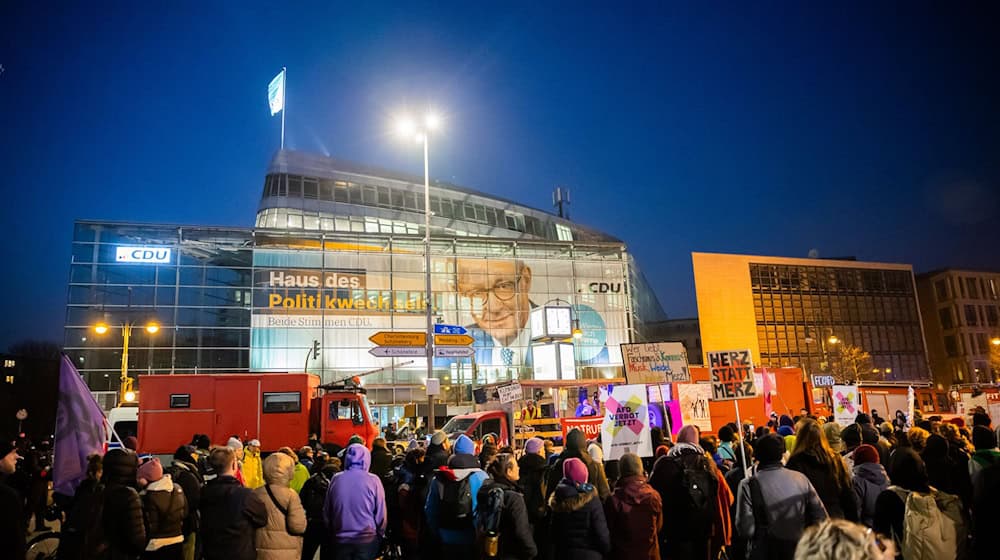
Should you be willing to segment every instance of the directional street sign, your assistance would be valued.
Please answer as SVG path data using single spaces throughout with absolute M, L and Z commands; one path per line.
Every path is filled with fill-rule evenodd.
M 402 346 L 378 346 L 368 350 L 371 355 L 378 357 L 424 357 L 426 354 L 426 350 L 424 347 Z
M 435 348 L 434 353 L 435 357 L 446 358 L 465 357 L 469 357 L 473 355 L 475 351 L 473 348 L 465 346 L 439 346 Z
M 426 332 L 407 332 L 385 331 L 381 331 L 369 337 L 370 341 L 380 346 L 398 346 L 421 347 L 426 346 L 427 336 Z
M 434 344 L 444 346 L 470 346 L 474 341 L 473 337 L 466 334 L 453 335 L 441 334 L 436 334 L 434 337 Z
M 439 334 L 458 335 L 467 334 L 468 330 L 464 327 L 455 325 L 438 324 L 434 324 L 434 333 Z

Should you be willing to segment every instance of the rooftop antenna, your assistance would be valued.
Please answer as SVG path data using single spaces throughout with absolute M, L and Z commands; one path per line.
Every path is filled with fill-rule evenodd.
M 562 187 L 556 187 L 553 193 L 553 206 L 557 209 L 557 213 L 560 218 L 569 219 L 569 212 L 568 207 L 570 203 L 570 192 L 568 188 Z

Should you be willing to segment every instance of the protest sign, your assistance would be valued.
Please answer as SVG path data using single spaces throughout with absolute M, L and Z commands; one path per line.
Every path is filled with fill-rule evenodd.
M 686 350 L 681 342 L 657 342 L 649 343 L 620 344 L 621 348 L 626 379 L 629 384 L 653 384 L 679 382 L 686 382 L 690 380 Z
M 745 350 L 707 352 L 712 390 L 712 400 L 730 400 L 752 398 L 759 396 L 753 373 L 753 367 L 750 349 Z
M 856 386 L 844 385 L 833 385 L 832 390 L 834 409 L 834 419 L 837 424 L 845 427 L 855 423 L 855 418 L 862 410 L 861 395 Z
M 603 417 L 588 417 L 586 418 L 560 418 L 563 440 L 563 445 L 565 445 L 567 433 L 574 428 L 579 429 L 589 441 L 595 439 L 600 436 L 603 422 Z
M 626 453 L 634 453 L 642 457 L 651 457 L 653 453 L 649 425 L 647 390 L 645 385 L 623 385 L 611 387 L 610 395 L 604 403 L 605 409 L 602 426 L 602 445 L 605 461 L 616 460 Z
M 497 389 L 500 403 L 505 404 L 519 400 L 523 400 L 523 391 L 521 386 L 517 381 L 506 385 L 498 386 Z
M 712 432 L 712 426 L 709 402 L 712 392 L 712 385 L 705 383 L 677 384 L 677 399 L 680 404 L 681 426 L 695 425 L 703 432 Z

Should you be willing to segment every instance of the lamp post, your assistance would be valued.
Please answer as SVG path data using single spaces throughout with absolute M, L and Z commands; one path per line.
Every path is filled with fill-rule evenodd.
M 431 228 L 430 219 L 431 215 L 429 191 L 429 134 L 440 127 L 440 119 L 436 114 L 428 112 L 424 117 L 422 125 L 418 125 L 416 121 L 409 117 L 403 117 L 397 123 L 397 131 L 402 136 L 415 137 L 417 141 L 422 143 L 424 164 L 424 181 L 425 223 L 424 240 L 426 288 L 425 300 L 426 318 L 426 379 L 433 379 L 433 334 L 434 330 L 432 312 L 431 243 Z M 428 433 L 435 431 L 434 402 L 433 396 L 428 396 Z
M 133 379 L 128 376 L 128 355 L 130 340 L 135 323 L 131 320 L 127 320 L 119 327 L 122 331 L 122 349 L 120 383 L 119 396 L 119 403 L 126 402 L 131 402 L 135 400 L 135 395 L 133 385 Z M 143 327 L 148 334 L 156 334 L 159 330 L 159 324 L 154 321 L 149 321 Z M 102 322 L 95 325 L 94 330 L 99 335 L 103 335 L 110 331 L 112 327 L 107 324 Z

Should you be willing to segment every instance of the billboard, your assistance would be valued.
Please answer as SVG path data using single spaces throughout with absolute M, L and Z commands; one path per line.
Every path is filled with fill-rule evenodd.
M 657 342 L 653 343 L 644 343 L 622 344 L 621 348 L 627 383 L 644 384 L 657 384 L 690 381 L 688 366 L 687 354 L 683 344 L 679 342 Z
M 369 337 L 379 331 L 422 331 L 426 329 L 424 259 L 420 243 L 401 247 L 337 244 L 336 250 L 255 248 L 254 256 L 250 368 L 255 371 L 302 371 L 304 364 L 311 372 L 324 371 L 327 379 L 392 365 L 392 358 L 371 356 Z M 531 310 L 556 300 L 570 303 L 583 335 L 571 346 L 575 367 L 621 365 L 620 344 L 628 342 L 627 293 L 595 293 L 586 288 L 593 283 L 608 282 L 624 286 L 626 269 L 622 260 L 585 261 L 559 257 L 525 259 L 458 255 L 432 256 L 432 312 L 435 322 L 462 326 L 474 340 L 472 347 L 482 383 L 528 376 L 533 370 Z M 392 383 L 419 383 L 426 368 L 425 358 L 417 357 L 394 369 Z M 435 370 L 471 370 L 469 358 L 434 358 Z M 318 340 L 321 354 L 315 360 L 307 353 Z M 372 382 L 379 383 L 384 374 L 376 374 Z

